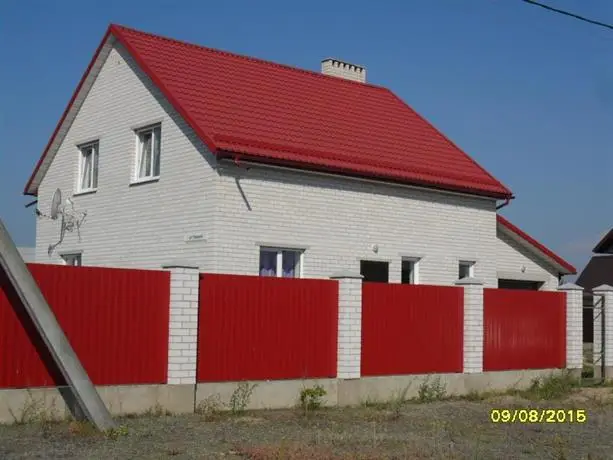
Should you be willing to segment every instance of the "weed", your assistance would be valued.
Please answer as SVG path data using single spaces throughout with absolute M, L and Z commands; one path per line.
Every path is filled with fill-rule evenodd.
M 237 415 L 244 413 L 246 409 L 249 404 L 252 394 L 257 385 L 258 384 L 250 384 L 245 381 L 239 383 L 237 387 L 232 394 L 230 400 L 229 407 L 232 414 Z
M 300 393 L 300 403 L 302 408 L 305 412 L 318 409 L 322 407 L 324 401 L 323 400 L 327 393 L 325 389 L 321 385 L 317 385 L 310 388 L 303 388 Z
M 197 404 L 195 411 L 198 414 L 202 416 L 207 420 L 212 420 L 219 416 L 222 411 L 224 406 L 222 402 L 219 394 L 214 394 L 205 398 Z
M 68 426 L 68 429 L 70 433 L 76 436 L 92 436 L 98 433 L 96 429 L 90 422 L 84 421 L 71 421 Z
M 369 397 L 361 401 L 360 406 L 366 408 L 377 408 L 377 409 L 385 407 L 385 403 Z
M 127 436 L 129 432 L 127 426 L 123 425 L 113 428 L 111 428 L 105 431 L 104 434 L 107 439 L 116 440 L 120 437 L 125 436 Z
M 406 386 L 405 388 L 399 391 L 390 399 L 389 403 L 389 407 L 392 413 L 393 418 L 396 419 L 400 417 L 402 409 L 406 403 L 408 391 L 410 386 Z
M 29 389 L 27 390 L 28 396 L 24 401 L 20 409 L 15 412 L 12 408 L 8 407 L 8 411 L 12 418 L 15 424 L 20 425 L 32 423 L 40 423 L 45 425 L 57 419 L 56 414 L 56 403 L 55 399 L 52 400 L 51 407 L 46 408 L 44 398 L 36 398 Z
M 149 408 L 144 414 L 146 416 L 153 417 L 172 416 L 173 414 L 158 403 L 156 403 L 153 407 Z
M 446 385 L 440 381 L 440 377 L 436 377 L 430 382 L 429 376 L 420 386 L 418 389 L 418 393 L 417 400 L 420 402 L 430 402 L 437 401 L 445 399 L 446 395 Z
M 565 373 L 558 375 L 552 375 L 538 379 L 534 379 L 528 389 L 517 393 L 529 399 L 544 400 L 553 400 L 560 399 L 573 393 L 578 386 L 579 388 L 579 381 L 571 376 L 569 373 Z

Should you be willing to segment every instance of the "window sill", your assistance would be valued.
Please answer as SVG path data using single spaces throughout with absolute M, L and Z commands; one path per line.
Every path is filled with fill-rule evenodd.
M 73 196 L 79 196 L 92 194 L 97 192 L 97 188 L 95 189 L 90 189 L 78 191 L 73 194 Z
M 151 177 L 142 179 L 133 180 L 129 185 L 131 186 L 135 186 L 150 183 L 158 182 L 160 178 L 159 176 L 155 177 Z

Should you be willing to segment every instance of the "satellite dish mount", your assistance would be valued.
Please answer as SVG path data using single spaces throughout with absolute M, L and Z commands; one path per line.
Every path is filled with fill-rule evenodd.
M 76 229 L 78 236 L 79 243 L 81 241 L 80 228 L 84 221 L 87 214 L 86 211 L 77 211 L 74 207 L 74 203 L 71 198 L 67 198 L 63 204 L 62 199 L 62 194 L 59 188 L 54 192 L 48 216 L 36 209 L 36 213 L 37 217 L 52 220 L 61 220 L 60 233 L 59 240 L 55 243 L 48 246 L 48 255 L 51 256 L 54 251 L 63 241 L 66 232 L 73 233 Z

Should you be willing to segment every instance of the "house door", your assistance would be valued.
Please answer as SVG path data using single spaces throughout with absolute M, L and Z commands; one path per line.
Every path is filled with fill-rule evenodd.
M 360 272 L 363 277 L 363 282 L 374 282 L 389 283 L 389 262 L 371 261 L 362 260 L 360 263 Z

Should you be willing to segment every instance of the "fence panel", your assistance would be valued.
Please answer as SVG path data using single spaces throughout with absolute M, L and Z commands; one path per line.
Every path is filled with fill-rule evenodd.
M 338 307 L 338 283 L 331 280 L 269 278 L 248 276 L 206 274 L 201 275 L 197 378 L 199 382 L 313 378 L 336 377 Z
M 29 269 L 93 383 L 99 385 L 166 383 L 167 368 L 170 279 L 169 273 L 160 271 L 34 264 L 28 264 Z M 0 388 L 16 388 L 63 385 L 65 381 L 55 368 L 30 320 L 15 299 L 4 273 L 0 274 Z
M 363 297 L 362 328 L 362 375 L 367 376 L 393 375 L 463 371 L 463 289 L 456 287 L 371 283 L 364 283 L 362 293 Z
M 566 295 L 562 292 L 496 289 L 486 288 L 484 292 L 484 371 L 531 369 L 564 368 L 566 361 Z

